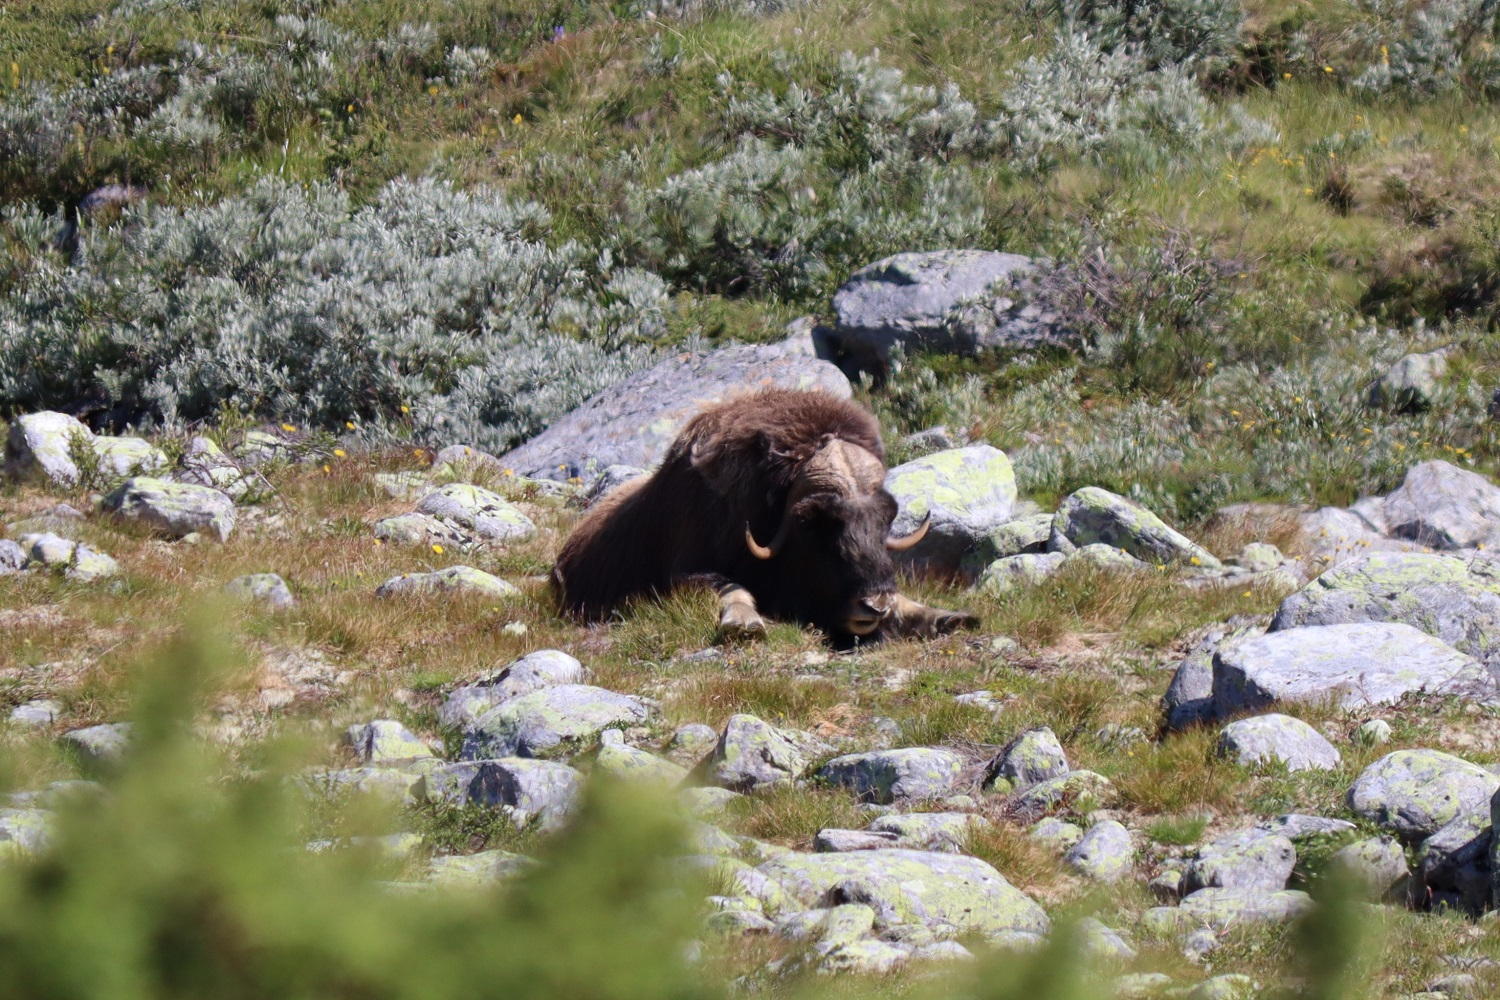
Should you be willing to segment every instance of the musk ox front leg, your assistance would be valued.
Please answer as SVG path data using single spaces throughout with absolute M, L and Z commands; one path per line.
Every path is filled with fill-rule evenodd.
M 930 607 L 898 593 L 894 596 L 886 623 L 887 632 L 893 636 L 924 638 L 950 634 L 960 629 L 971 629 L 979 627 L 979 618 L 973 614 Z
M 712 588 L 718 597 L 720 613 L 716 639 L 721 642 L 756 640 L 764 638 L 767 626 L 756 605 L 753 595 L 743 586 L 728 578 L 714 574 L 703 574 L 690 577 L 680 582 L 705 585 Z

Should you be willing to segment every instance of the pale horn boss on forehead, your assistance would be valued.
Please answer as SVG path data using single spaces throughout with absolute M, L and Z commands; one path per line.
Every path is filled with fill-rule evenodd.
M 685 426 L 656 472 L 616 488 L 591 509 L 564 544 L 551 575 L 555 591 L 565 611 L 589 620 L 605 619 L 636 595 L 662 595 L 685 583 L 708 583 L 720 596 L 720 632 L 729 637 L 762 635 L 767 618 L 815 625 L 839 645 L 901 635 L 931 636 L 978 624 L 973 615 L 927 607 L 898 593 L 891 554 L 916 546 L 929 529 L 927 519 L 903 537 L 890 533 L 898 506 L 884 487 L 884 453 L 874 417 L 853 404 L 822 392 L 767 390 L 706 408 Z

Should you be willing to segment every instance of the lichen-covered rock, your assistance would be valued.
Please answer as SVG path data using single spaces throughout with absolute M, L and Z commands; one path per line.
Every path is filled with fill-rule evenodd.
M 60 740 L 80 755 L 84 763 L 96 767 L 106 767 L 115 765 L 123 758 L 129 747 L 131 739 L 132 723 L 105 723 L 70 731 L 61 735 Z
M 1409 874 L 1405 851 L 1395 839 L 1388 837 L 1370 837 L 1348 844 L 1338 850 L 1331 856 L 1330 867 L 1344 873 L 1365 891 L 1368 898 L 1378 900 L 1389 898 L 1405 882 Z
M 1414 842 L 1430 837 L 1462 813 L 1484 807 L 1500 787 L 1500 776 L 1455 756 L 1431 749 L 1396 750 L 1371 764 L 1362 772 L 1348 791 L 1348 805 L 1357 815 L 1393 832 L 1404 840 Z
M 1155 514 L 1133 501 L 1098 487 L 1085 487 L 1068 496 L 1062 503 L 1054 516 L 1050 545 L 1053 550 L 1067 552 L 1090 544 L 1101 543 L 1121 550 L 1150 565 L 1177 563 L 1207 567 L 1220 566 L 1219 561 L 1206 550 L 1164 523 Z
M 1495 683 L 1483 666 L 1443 642 L 1406 624 L 1372 622 L 1298 628 L 1240 639 L 1220 646 L 1214 656 L 1214 710 L 1221 718 L 1286 703 L 1334 701 L 1346 710 L 1396 702 L 1405 695 L 1422 692 L 1451 694 L 1486 699 Z
M 1208 887 L 1270 891 L 1283 890 L 1296 864 L 1296 850 L 1290 839 L 1252 828 L 1223 835 L 1201 848 L 1184 872 L 1181 891 L 1186 895 Z
M 1060 854 L 1066 852 L 1081 840 L 1083 833 L 1082 828 L 1075 824 L 1055 817 L 1045 817 L 1032 825 L 1028 832 L 1028 836 Z
M 1033 269 L 1034 261 L 1021 255 L 974 249 L 900 253 L 874 262 L 854 272 L 833 298 L 836 327 L 818 330 L 820 352 L 837 358 L 848 370 L 881 371 L 889 364 L 894 346 L 906 351 L 931 350 L 970 355 L 984 349 L 998 347 L 1032 347 L 1066 341 L 1069 334 L 1036 304 L 1019 302 L 1010 281 Z
M 1175 911 L 1188 924 L 1206 925 L 1221 931 L 1234 926 L 1256 923 L 1286 923 L 1304 914 L 1312 907 L 1312 900 L 1306 893 L 1290 890 L 1271 891 L 1249 888 L 1224 888 L 1213 887 L 1200 889 L 1185 896 Z
M 1126 552 L 1111 545 L 1100 543 L 1090 543 L 1074 549 L 1066 554 L 1060 568 L 1075 569 L 1081 568 L 1108 573 L 1131 572 L 1149 569 L 1148 565 Z
M 454 592 L 486 596 L 499 599 L 507 599 L 520 595 L 519 589 L 504 580 L 472 567 L 460 565 L 447 567 L 438 571 L 403 574 L 385 581 L 375 591 L 376 597 L 390 597 L 400 595 L 419 595 Z
M 52 842 L 53 814 L 45 810 L 33 808 L 0 809 L 0 857 L 7 853 L 26 855 L 33 854 L 46 850 Z
M 1305 722 L 1290 716 L 1273 713 L 1238 720 L 1225 727 L 1220 734 L 1217 747 L 1219 753 L 1247 767 L 1278 762 L 1291 771 L 1310 770 L 1332 770 L 1341 762 L 1340 754 L 1327 739 Z
M 959 572 L 966 556 L 984 541 L 988 534 L 1011 517 L 1017 498 L 1017 487 L 1011 463 L 1005 453 L 989 445 L 978 444 L 925 456 L 888 470 L 884 486 L 896 499 L 900 509 L 891 531 L 901 536 L 914 530 L 926 516 L 931 524 L 923 541 L 897 557 L 899 564 L 942 572 Z
M 590 749 L 605 728 L 636 725 L 651 717 L 650 705 L 638 698 L 587 685 L 566 684 L 547 687 L 503 702 L 480 717 L 465 731 L 461 756 L 464 761 L 506 757 L 556 757 Z
M 1162 700 L 1162 705 L 1167 729 L 1176 731 L 1213 720 L 1214 655 L 1219 645 L 1259 633 L 1256 629 L 1240 628 L 1232 630 L 1217 630 L 1206 636 L 1193 647 L 1179 665 Z
M 883 849 L 850 853 L 786 855 L 761 865 L 755 870 L 781 886 L 789 896 L 806 908 L 863 902 L 875 909 L 879 926 L 922 924 L 938 938 L 951 938 L 970 933 L 991 934 L 1009 931 L 1046 932 L 1049 922 L 1042 908 L 1005 880 L 994 868 L 975 858 L 960 855 L 895 849 Z
M 672 787 L 682 783 L 689 774 L 686 769 L 670 761 L 625 744 L 619 732 L 614 730 L 607 730 L 601 734 L 601 745 L 595 760 L 595 771 L 609 775 L 617 779 L 667 787 Z
M 983 782 L 984 788 L 994 788 L 998 780 L 1008 781 L 1010 790 L 1023 790 L 1039 783 L 1063 776 L 1068 773 L 1069 767 L 1065 753 L 1055 734 L 1049 727 L 1042 726 L 1027 730 L 1013 739 L 988 765 Z
M 409 760 L 434 757 L 432 749 L 399 722 L 394 720 L 375 720 L 368 723 L 348 726 L 344 739 L 362 763 L 376 765 L 388 764 Z
M 274 609 L 286 609 L 294 606 L 296 601 L 284 579 L 279 575 L 272 573 L 258 573 L 238 577 L 228 582 L 224 587 L 226 594 L 241 600 L 258 602 Z
M 1412 626 L 1480 659 L 1500 646 L 1500 561 L 1482 555 L 1465 556 L 1412 552 L 1368 552 L 1343 561 L 1285 599 L 1272 620 L 1272 632 L 1314 625 L 1330 625 L 1363 622 L 1397 622 Z
M 1405 355 L 1383 372 L 1370 387 L 1367 400 L 1372 407 L 1391 409 L 1400 412 L 1419 412 L 1427 410 L 1437 398 L 1441 380 L 1448 368 L 1447 350 L 1440 350 Z
M 1500 541 L 1500 489 L 1484 477 L 1441 460 L 1432 460 L 1415 465 L 1408 472 L 1401 486 L 1384 499 L 1381 510 L 1388 534 L 1437 549 L 1461 549 L 1493 545 Z
M 1018 589 L 1037 586 L 1044 582 L 1062 566 L 1066 558 L 1062 553 L 1031 553 L 1002 557 L 988 564 L 981 573 L 976 585 L 979 590 L 992 596 L 1002 596 Z
M 45 411 L 17 417 L 10 425 L 5 451 L 5 472 L 9 479 L 42 479 L 55 486 L 70 487 L 78 484 L 81 472 L 73 458 L 74 438 L 81 438 L 85 444 L 92 445 L 93 435 L 83 423 L 70 415 L 52 411 Z
M 50 699 L 35 699 L 15 707 L 9 714 L 9 721 L 14 725 L 27 728 L 40 728 L 52 726 L 62 714 L 64 708 L 60 702 Z
M 17 543 L 9 539 L 0 539 L 0 575 L 6 575 L 20 571 L 25 565 L 27 558 L 25 550 Z
M 439 518 L 424 513 L 410 513 L 389 516 L 376 521 L 372 527 L 372 533 L 376 539 L 392 545 L 425 546 L 437 545 L 459 549 L 473 542 L 473 536 L 463 529 Z
M 1315 839 L 1340 835 L 1352 832 L 1357 829 L 1356 825 L 1345 820 L 1303 814 L 1289 813 L 1256 823 L 1255 829 L 1275 834 L 1286 838 L 1296 844 Z
M 190 440 L 188 447 L 179 462 L 179 467 L 171 476 L 177 481 L 216 489 L 238 502 L 256 491 L 257 477 L 244 471 L 209 438 L 198 436 Z
M 963 765 L 962 759 L 950 751 L 927 748 L 903 748 L 839 756 L 826 763 L 817 773 L 818 778 L 830 784 L 846 787 L 863 801 L 887 804 L 899 799 L 935 798 L 948 794 L 956 787 Z
M 112 577 L 118 574 L 118 564 L 111 556 L 98 551 L 83 543 L 63 538 L 51 533 L 21 535 L 18 543 L 27 553 L 26 568 L 37 566 L 64 573 L 68 579 L 85 583 Z
M 1117 821 L 1106 820 L 1093 825 L 1065 855 L 1064 861 L 1076 871 L 1095 881 L 1110 883 L 1118 881 L 1130 872 L 1134 858 L 1134 847 L 1129 831 Z
M 850 903 L 824 908 L 817 908 L 788 914 L 777 921 L 775 928 L 777 934 L 789 940 L 803 942 L 819 942 L 839 945 L 861 940 L 872 933 L 876 917 L 874 909 L 864 904 Z
M 552 424 L 543 433 L 499 458 L 520 475 L 559 480 L 575 477 L 592 478 L 596 471 L 617 464 L 649 469 L 659 463 L 682 426 L 701 409 L 737 393 L 764 387 L 819 390 L 847 399 L 852 392 L 847 378 L 833 365 L 797 352 L 786 343 L 729 347 L 707 352 L 677 352 L 657 365 L 606 389 Z
M 227 495 L 209 487 L 138 476 L 127 480 L 105 497 L 101 507 L 116 517 L 141 524 L 170 538 L 179 538 L 195 532 L 208 533 L 222 542 L 227 540 L 235 525 L 235 504 Z
M 890 846 L 932 851 L 955 851 L 961 849 L 973 831 L 989 828 L 991 824 L 984 817 L 964 812 L 938 812 L 934 813 L 899 813 L 878 817 L 867 827 L 870 832 L 896 834 L 896 843 Z
M 1028 515 L 1016 516 L 992 529 L 978 541 L 963 561 L 961 572 L 967 577 L 978 578 L 992 562 L 1018 555 L 1044 553 L 1050 537 L 1052 517 L 1048 512 Z
M 517 758 L 472 760 L 440 765 L 422 775 L 416 793 L 420 800 L 458 805 L 471 804 L 503 809 L 521 826 L 534 822 L 543 830 L 555 829 L 564 823 L 578 806 L 583 786 L 583 776 L 572 768 L 557 762 Z
M 587 671 L 577 659 L 560 650 L 544 649 L 527 654 L 490 675 L 454 689 L 445 699 L 439 710 L 439 721 L 443 726 L 457 728 L 467 726 L 501 702 L 551 686 L 584 683 L 587 679 Z
M 365 797 L 393 806 L 413 805 L 423 800 L 420 791 L 424 777 L 424 772 L 399 768 L 362 766 L 342 769 L 313 769 L 300 776 L 300 785 L 310 795 L 329 800 L 338 800 L 350 795 Z
M 707 777 L 711 783 L 740 792 L 750 791 L 760 787 L 790 781 L 800 777 L 813 757 L 827 749 L 810 734 L 775 727 L 752 715 L 738 714 L 730 717 L 706 766 Z
M 1393 729 L 1390 723 L 1382 719 L 1372 719 L 1366 721 L 1359 726 L 1353 735 L 1354 741 L 1363 746 L 1371 747 L 1386 744 L 1392 737 Z
M 888 831 L 852 830 L 837 828 L 823 828 L 814 835 L 813 848 L 815 852 L 831 853 L 872 850 L 899 846 L 900 835 Z
M 701 723 L 689 723 L 678 727 L 671 735 L 665 749 L 666 755 L 677 763 L 690 767 L 701 763 L 712 753 L 720 735 L 712 727 Z
M 165 469 L 169 463 L 165 453 L 142 438 L 125 437 L 95 436 L 90 442 L 102 473 L 110 478 L 151 474 Z
M 488 888 L 532 870 L 538 863 L 535 859 L 513 852 L 495 849 L 468 855 L 435 856 L 429 863 L 428 881 L 447 887 L 463 887 Z
M 1034 820 L 1046 814 L 1067 809 L 1081 814 L 1111 804 L 1117 794 L 1113 784 L 1104 776 L 1090 770 L 1074 770 L 1065 775 L 1038 783 L 1015 797 L 1010 807 L 1020 820 Z
M 417 506 L 417 512 L 456 524 L 480 538 L 491 541 L 514 542 L 532 537 L 536 532 L 535 526 L 525 514 L 496 493 L 470 484 L 454 483 L 442 487 L 423 498 Z
M 1129 961 L 1137 957 L 1137 952 L 1117 930 L 1109 927 L 1094 917 L 1085 917 L 1076 925 L 1082 951 L 1091 958 L 1096 960 L 1120 962 Z
M 1284 564 L 1285 558 L 1281 551 L 1274 545 L 1262 542 L 1252 542 L 1244 545 L 1235 560 L 1239 566 L 1252 572 L 1262 573 L 1274 571 Z

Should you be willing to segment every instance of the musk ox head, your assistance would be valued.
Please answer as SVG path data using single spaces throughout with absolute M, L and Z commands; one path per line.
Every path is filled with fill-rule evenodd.
M 878 633 L 896 611 L 898 593 L 891 553 L 912 547 L 927 533 L 927 520 L 905 538 L 889 534 L 898 509 L 896 501 L 883 487 L 885 468 L 880 458 L 860 445 L 830 437 L 799 467 L 773 535 L 763 543 L 748 524 L 744 528 L 744 542 L 751 555 L 774 566 L 787 605 L 796 607 L 804 618 L 839 640 L 868 637 Z

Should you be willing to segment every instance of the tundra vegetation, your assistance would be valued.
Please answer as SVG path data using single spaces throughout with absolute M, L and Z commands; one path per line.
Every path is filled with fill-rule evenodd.
M 0 771 L 15 796 L 0 814 L 0 953 L 12 993 L 26 997 L 289 996 L 946 996 L 1056 998 L 1137 995 L 1403 996 L 1496 989 L 1497 925 L 1454 908 L 1351 903 L 1330 859 L 1349 842 L 1385 831 L 1345 800 L 1351 781 L 1395 750 L 1436 748 L 1490 768 L 1500 760 L 1494 704 L 1427 694 L 1375 714 L 1327 699 L 1277 708 L 1340 738 L 1333 770 L 1255 766 L 1217 752 L 1217 725 L 1164 732 L 1159 701 L 1173 668 L 1211 628 L 1267 625 L 1289 590 L 1270 577 L 1237 587 L 1189 587 L 1186 567 L 1122 572 L 1081 562 L 999 594 L 917 579 L 913 598 L 979 614 L 977 634 L 830 653 L 818 635 L 783 624 L 713 657 L 714 595 L 689 590 L 590 628 L 559 616 L 540 581 L 579 514 L 574 496 L 492 470 L 468 477 L 522 507 L 536 533 L 502 545 L 396 544 L 371 537 L 370 522 L 411 510 L 399 490 L 447 444 L 504 452 L 606 387 L 683 348 L 778 341 L 797 316 L 829 317 L 831 294 L 857 269 L 893 253 L 980 246 L 1040 259 L 1024 290 L 1075 335 L 1073 342 L 967 356 L 913 351 L 855 395 L 879 417 L 893 465 L 919 454 L 907 435 L 936 425 L 1009 454 L 1021 495 L 1048 511 L 1080 487 L 1101 487 L 1143 504 L 1223 558 L 1264 540 L 1307 555 L 1293 521 L 1252 528 L 1211 515 L 1231 503 L 1339 504 L 1392 493 L 1415 464 L 1436 458 L 1496 478 L 1500 455 L 1489 413 L 1500 376 L 1500 18 L 1490 0 L 616 0 L 49 0 L 0 9 L 0 421 L 65 408 L 144 434 L 175 463 L 202 433 L 229 445 L 264 427 L 286 444 L 242 484 L 237 530 L 180 542 L 93 511 L 123 477 L 87 447 L 74 450 L 75 482 L 0 484 L 0 541 L 51 529 L 113 556 L 119 571 L 105 582 L 37 570 L 0 575 L 0 694 L 9 711 Z M 705 930 L 704 898 L 742 899 L 736 871 L 871 821 L 869 804 L 841 785 L 777 785 L 733 801 L 712 821 L 736 838 L 733 855 L 683 892 L 681 856 L 706 853 L 703 830 L 638 786 L 595 780 L 561 832 L 486 805 L 381 800 L 343 736 L 346 726 L 392 718 L 452 760 L 460 734 L 440 713 L 456 687 L 549 646 L 576 654 L 595 686 L 652 699 L 648 722 L 624 726 L 629 742 L 665 752 L 675 727 L 752 715 L 817 738 L 800 771 L 871 746 L 942 748 L 976 762 L 1036 726 L 1051 727 L 1073 767 L 1106 776 L 1116 800 L 1065 802 L 1059 818 L 1123 822 L 1135 839 L 1134 875 L 1107 882 L 1036 836 L 1010 798 L 966 772 L 975 824 L 955 844 L 1046 908 L 1057 930 L 1027 957 L 971 934 L 972 964 L 931 960 L 826 975 L 787 934 Z M 1155 879 L 1216 837 L 1284 812 L 1350 819 L 1355 830 L 1299 842 L 1290 883 L 1320 900 L 1301 922 L 1235 926 L 1198 950 L 1145 920 Z M 372 596 L 382 580 L 463 562 L 517 583 L 519 592 Z M 508 851 L 542 863 L 479 889 L 426 889 L 436 861 Z M 294 608 L 224 599 L 225 582 L 272 569 L 292 585 Z M 1437 351 L 1444 363 L 1418 390 L 1372 396 L 1371 383 L 1406 356 Z M 131 721 L 129 753 L 58 734 Z M 1131 954 L 1101 950 L 1087 917 L 1125 932 Z M 346 776 L 306 795 L 308 767 Z M 574 761 L 602 775 L 608 745 Z

